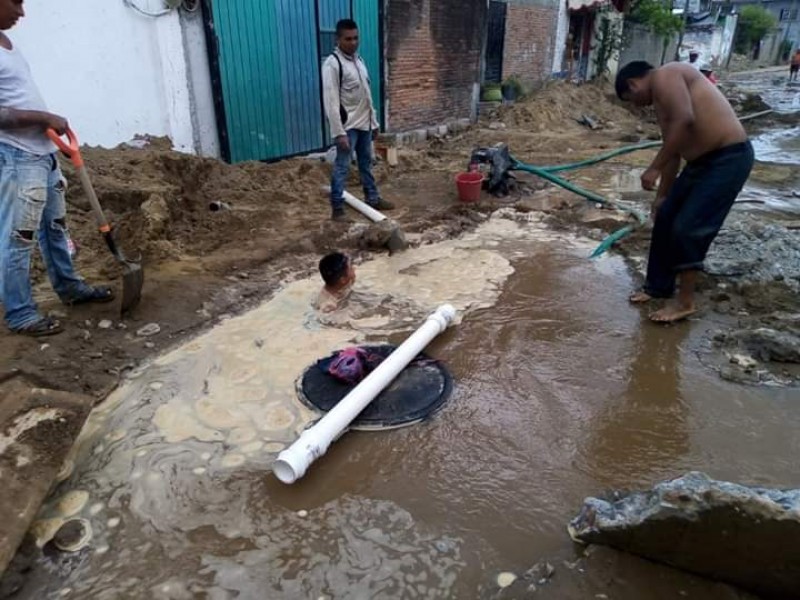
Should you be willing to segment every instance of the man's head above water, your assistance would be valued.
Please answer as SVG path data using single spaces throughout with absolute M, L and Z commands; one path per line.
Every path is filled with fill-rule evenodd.
M 327 289 L 334 292 L 345 288 L 352 284 L 355 280 L 355 271 L 349 258 L 344 254 L 340 252 L 335 252 L 327 255 L 320 260 L 319 269 L 321 275 Z
M 649 63 L 645 61 L 634 61 L 624 66 L 618 73 L 615 82 L 615 88 L 617 95 L 621 100 L 632 103 L 638 106 L 649 106 L 652 102 L 651 77 L 654 71 L 654 67 Z

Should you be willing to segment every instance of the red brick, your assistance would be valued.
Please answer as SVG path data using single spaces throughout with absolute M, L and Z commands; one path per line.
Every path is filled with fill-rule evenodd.
M 534 85 L 549 78 L 552 68 L 558 12 L 554 7 L 508 4 L 503 65 L 503 79 L 514 75 L 527 85 Z
M 387 32 L 387 70 L 386 75 L 389 130 L 398 131 L 424 127 L 447 121 L 471 116 L 474 85 L 480 81 L 481 56 L 487 9 L 485 0 L 387 0 L 386 22 Z

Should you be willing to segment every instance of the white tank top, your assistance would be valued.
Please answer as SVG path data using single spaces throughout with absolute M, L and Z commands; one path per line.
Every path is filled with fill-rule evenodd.
M 33 79 L 29 65 L 15 44 L 11 51 L 0 46 L 0 107 L 24 110 L 46 111 L 47 107 Z M 49 139 L 41 128 L 37 127 L 28 128 L 0 130 L 0 143 L 5 143 L 33 154 L 40 155 L 50 154 L 56 150 L 55 146 Z

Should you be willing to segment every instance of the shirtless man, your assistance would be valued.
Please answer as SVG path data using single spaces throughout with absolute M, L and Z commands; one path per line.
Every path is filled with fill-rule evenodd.
M 670 323 L 686 318 L 696 311 L 694 296 L 697 274 L 702 268 L 706 254 L 749 175 L 754 161 L 754 153 L 746 133 L 729 103 L 719 90 L 694 68 L 686 64 L 671 63 L 656 69 L 645 61 L 635 61 L 622 68 L 617 75 L 615 86 L 619 98 L 639 106 L 654 106 L 664 142 L 656 157 L 641 177 L 643 190 L 658 190 L 652 209 L 654 221 L 646 280 L 643 290 L 630 296 L 631 303 L 645 303 L 655 298 L 668 298 L 674 295 L 677 277 L 680 281 L 677 298 L 649 316 L 653 322 Z M 679 173 L 682 159 L 687 161 L 683 171 Z
M 356 278 L 355 270 L 349 257 L 340 252 L 333 252 L 322 258 L 319 263 L 319 271 L 325 284 L 315 303 L 315 308 L 322 313 L 329 313 L 337 310 L 350 293 Z

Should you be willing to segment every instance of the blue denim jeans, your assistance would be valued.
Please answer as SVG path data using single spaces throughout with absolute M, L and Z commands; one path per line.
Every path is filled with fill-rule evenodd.
M 378 202 L 379 194 L 376 183 L 371 170 L 372 166 L 372 132 L 354 129 L 347 131 L 351 149 L 355 150 L 362 185 L 366 202 L 373 205 Z M 343 194 L 350 167 L 351 153 L 343 151 L 337 147 L 337 153 L 332 175 L 331 186 L 331 204 L 334 209 L 343 207 Z
M 647 273 L 644 291 L 654 297 L 671 297 L 676 288 L 676 276 L 681 272 L 689 270 L 702 270 L 704 260 L 711 244 L 717 235 L 734 203 L 748 178 L 754 162 L 753 147 L 749 141 L 715 150 L 687 164 L 671 189 L 656 215 L 652 234 Z
M 0 299 L 4 305 L 6 325 L 13 331 L 28 326 L 40 318 L 32 294 L 30 279 L 30 268 L 32 253 L 37 242 L 41 250 L 49 278 L 56 293 L 63 299 L 70 299 L 86 293 L 89 288 L 75 272 L 69 251 L 67 241 L 65 193 L 66 183 L 58 166 L 55 155 L 34 155 L 0 142 Z

